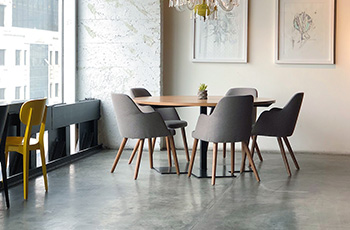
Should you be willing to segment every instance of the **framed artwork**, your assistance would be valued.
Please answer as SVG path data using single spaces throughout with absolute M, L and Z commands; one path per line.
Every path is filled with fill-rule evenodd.
M 226 12 L 219 8 L 218 11 L 218 18 L 215 20 L 203 20 L 203 18 L 193 19 L 193 38 L 192 61 L 195 62 L 222 62 L 243 63 L 247 63 L 247 34 L 248 12 L 248 0 L 241 0 L 239 6 L 234 8 L 232 11 Z
M 335 0 L 276 0 L 276 55 L 275 53 L 276 63 L 301 64 L 334 64 L 334 45 L 335 10 Z

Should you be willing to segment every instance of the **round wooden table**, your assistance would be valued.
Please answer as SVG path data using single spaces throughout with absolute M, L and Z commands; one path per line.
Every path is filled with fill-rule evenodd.
M 191 107 L 195 106 L 204 107 L 214 107 L 216 106 L 218 102 L 223 96 L 208 96 L 208 100 L 199 100 L 197 96 L 152 96 L 148 97 L 140 97 L 134 98 L 135 102 L 141 105 L 166 106 L 177 107 Z M 275 100 L 270 98 L 255 98 L 254 101 L 254 106 L 269 106 L 274 103 L 275 103 Z
M 204 100 L 199 100 L 197 96 L 150 96 L 148 97 L 139 97 L 132 99 L 137 103 L 141 105 L 147 105 L 156 106 L 163 107 L 161 106 L 170 107 L 200 107 L 200 114 L 207 114 L 207 107 L 215 107 L 220 100 L 224 96 L 208 96 L 208 99 Z M 207 178 L 212 176 L 207 171 L 207 156 L 208 142 L 204 141 L 200 141 L 200 166 L 198 170 L 199 171 L 193 170 L 193 175 L 199 178 Z M 267 98 L 261 98 L 257 97 L 259 98 L 254 98 L 254 106 L 259 107 L 267 107 L 274 103 L 275 103 L 275 99 Z M 232 177 L 231 173 L 224 169 L 225 170 L 218 170 L 216 177 Z M 162 173 L 168 172 L 170 173 L 176 171 L 171 169 L 161 170 L 156 170 Z

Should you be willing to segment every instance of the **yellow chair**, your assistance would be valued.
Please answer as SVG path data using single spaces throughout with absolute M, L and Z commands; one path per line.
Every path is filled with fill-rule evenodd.
M 47 192 L 48 188 L 46 170 L 46 166 L 44 144 L 44 136 L 46 117 L 47 111 L 46 102 L 46 98 L 42 99 L 31 100 L 26 102 L 22 105 L 19 116 L 22 123 L 26 125 L 24 137 L 11 136 L 7 137 L 5 150 L 6 156 L 6 160 L 9 152 L 17 152 L 23 155 L 23 177 L 24 199 L 26 200 L 28 196 L 28 185 L 29 163 L 29 155 L 30 151 L 35 150 L 40 150 L 41 156 L 42 166 L 42 170 L 44 178 L 45 189 Z M 32 127 L 40 124 L 39 138 L 38 140 L 34 138 L 30 138 L 32 129 Z

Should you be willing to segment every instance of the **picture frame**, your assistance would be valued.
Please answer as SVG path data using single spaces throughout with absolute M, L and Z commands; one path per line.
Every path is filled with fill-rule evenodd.
M 276 47 L 275 62 L 278 64 L 335 64 L 334 58 L 335 34 L 335 0 L 276 0 Z
M 239 6 L 234 8 L 232 11 L 226 12 L 219 7 L 218 12 L 218 18 L 215 20 L 205 20 L 202 18 L 197 18 L 193 19 L 192 44 L 192 62 L 211 62 L 234 63 L 247 63 L 247 52 L 248 22 L 248 0 L 241 0 Z

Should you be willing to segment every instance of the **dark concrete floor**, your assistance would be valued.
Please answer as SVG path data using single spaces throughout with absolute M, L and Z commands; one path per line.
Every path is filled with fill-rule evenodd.
M 238 174 L 236 178 L 218 178 L 214 187 L 209 179 L 189 178 L 185 175 L 162 175 L 149 168 L 147 151 L 143 156 L 138 180 L 133 180 L 135 161 L 131 166 L 126 163 L 131 151 L 125 151 L 113 175 L 110 171 L 116 151 L 104 150 L 99 153 L 48 173 L 49 191 L 45 193 L 42 176 L 29 181 L 29 201 L 23 201 L 22 184 L 10 189 L 11 208 L 7 210 L 5 206 L 4 195 L 0 196 L 0 229 L 114 229 L 350 229 L 350 157 L 337 155 L 297 154 L 301 169 L 297 172 L 291 162 L 293 177 L 288 177 L 280 155 L 275 153 L 264 153 L 264 163 L 257 163 L 262 182 L 258 183 L 252 173 Z M 157 151 L 155 155 L 155 166 L 167 166 L 166 153 Z M 185 164 L 184 151 L 178 151 L 179 163 Z M 225 164 L 220 151 L 219 165 Z M 237 168 L 241 158 L 237 157 Z M 229 158 L 225 161 L 229 168 Z

